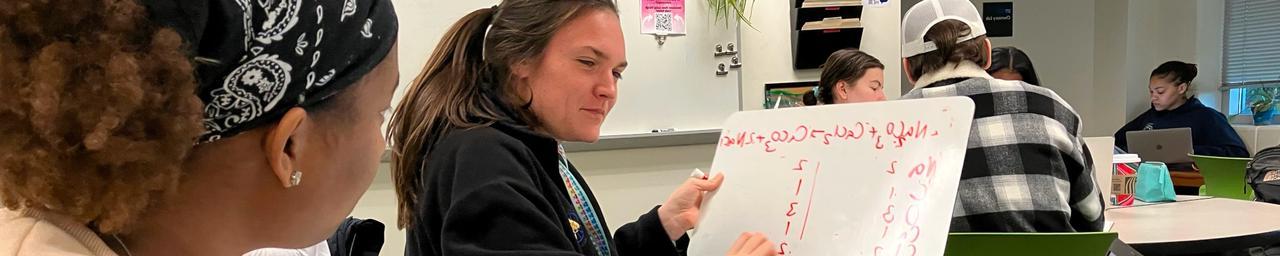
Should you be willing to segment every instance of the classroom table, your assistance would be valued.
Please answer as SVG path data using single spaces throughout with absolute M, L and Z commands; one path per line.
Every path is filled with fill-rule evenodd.
M 1259 202 L 1220 198 L 1200 198 L 1180 196 L 1178 202 L 1125 207 L 1116 207 L 1105 210 L 1106 221 L 1114 223 L 1111 230 L 1118 233 L 1119 239 L 1142 253 L 1155 255 L 1203 253 L 1245 249 L 1258 246 L 1280 243 L 1280 205 Z

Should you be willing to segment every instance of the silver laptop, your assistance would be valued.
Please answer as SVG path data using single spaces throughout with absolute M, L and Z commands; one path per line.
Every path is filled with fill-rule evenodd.
M 1143 161 L 1157 161 L 1167 163 L 1189 163 L 1194 161 L 1187 155 L 1193 152 L 1192 141 L 1192 132 L 1190 128 L 1172 128 L 1168 129 L 1130 131 L 1126 133 L 1128 149 L 1130 153 L 1138 154 Z

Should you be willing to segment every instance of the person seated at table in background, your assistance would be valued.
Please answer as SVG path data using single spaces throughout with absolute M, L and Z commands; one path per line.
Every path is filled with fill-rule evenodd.
M 987 73 L 997 79 L 1016 81 L 1023 81 L 1035 85 L 1041 85 L 1031 61 L 1026 53 L 1015 47 L 1009 46 L 992 48 L 992 53 L 991 66 L 986 69 Z
M 1114 135 L 1116 146 L 1128 151 L 1126 133 L 1130 131 L 1189 127 L 1192 131 L 1193 153 L 1200 155 L 1230 157 L 1249 157 L 1249 153 L 1240 137 L 1230 125 L 1222 113 L 1204 105 L 1190 93 L 1190 82 L 1197 76 L 1197 68 L 1195 64 L 1178 61 L 1168 61 L 1158 66 L 1151 73 L 1148 87 L 1151 101 L 1151 108 L 1119 129 Z
M 832 53 L 822 66 L 822 70 L 818 86 L 805 97 L 814 97 L 821 104 L 836 104 L 881 101 L 886 99 L 883 91 L 884 85 L 884 65 L 876 58 L 864 52 L 854 49 L 843 49 Z
M 974 101 L 975 109 L 971 135 L 967 148 L 951 224 L 951 232 L 1071 232 L 1100 231 L 1103 226 L 1103 199 L 1093 179 L 1092 163 L 1082 139 L 1078 135 L 1082 128 L 1078 114 L 1052 90 L 1020 81 L 999 80 L 989 76 L 982 66 L 990 66 L 990 42 L 985 36 L 985 29 L 977 10 L 968 0 L 925 0 L 910 8 L 902 18 L 902 52 L 905 75 L 916 86 L 903 99 L 966 96 Z
M 698 224 L 703 194 L 718 189 L 725 176 L 685 178 L 665 202 L 615 230 L 608 228 L 603 210 L 583 176 L 566 157 L 561 141 L 596 142 L 602 125 L 618 97 L 617 85 L 628 65 L 618 9 L 612 0 L 504 0 L 497 6 L 474 11 L 458 20 L 446 33 L 430 57 L 422 74 L 412 83 L 390 121 L 388 136 L 393 148 L 393 168 L 401 228 L 407 228 L 407 255 L 677 255 L 688 246 L 686 232 Z M 727 255 L 776 255 L 775 246 L 761 233 L 744 233 Z

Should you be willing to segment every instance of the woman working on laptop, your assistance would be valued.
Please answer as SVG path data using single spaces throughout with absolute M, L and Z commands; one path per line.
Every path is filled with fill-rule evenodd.
M 1223 114 L 1202 104 L 1197 98 L 1189 97 L 1188 93 L 1191 82 L 1197 73 L 1196 65 L 1179 61 L 1169 61 L 1159 65 L 1150 75 L 1149 88 L 1152 108 L 1142 114 L 1118 130 L 1115 135 L 1115 146 L 1128 151 L 1126 133 L 1130 131 L 1189 127 L 1192 131 L 1193 154 L 1213 156 L 1234 157 L 1248 157 L 1249 154 L 1242 140 L 1229 124 Z

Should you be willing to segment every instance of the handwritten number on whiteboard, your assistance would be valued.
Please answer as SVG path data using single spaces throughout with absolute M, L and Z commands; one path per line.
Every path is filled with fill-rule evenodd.
M 918 184 L 922 187 L 922 190 L 918 196 L 916 193 L 910 193 L 909 196 L 912 200 L 916 201 L 920 201 L 925 199 L 928 195 L 928 191 L 930 187 L 922 182 L 922 183 Z
M 908 242 L 912 243 L 916 242 L 920 236 L 920 230 L 919 226 L 912 226 L 912 228 L 908 232 L 913 234 Z
M 778 255 L 787 255 L 787 251 L 786 248 L 787 248 L 789 244 L 787 242 L 783 242 L 779 244 L 779 248 Z
M 889 205 L 886 209 L 886 210 L 882 215 L 882 217 L 886 223 L 892 223 L 894 220 L 894 216 L 892 212 L 894 205 Z
M 917 208 L 917 204 L 913 204 L 909 206 L 906 212 L 906 221 L 908 225 L 913 226 L 918 226 L 918 222 L 920 215 L 919 209 Z
M 919 164 L 914 167 L 908 175 L 908 178 L 912 178 L 917 175 L 923 175 L 926 170 L 926 166 L 923 164 Z

